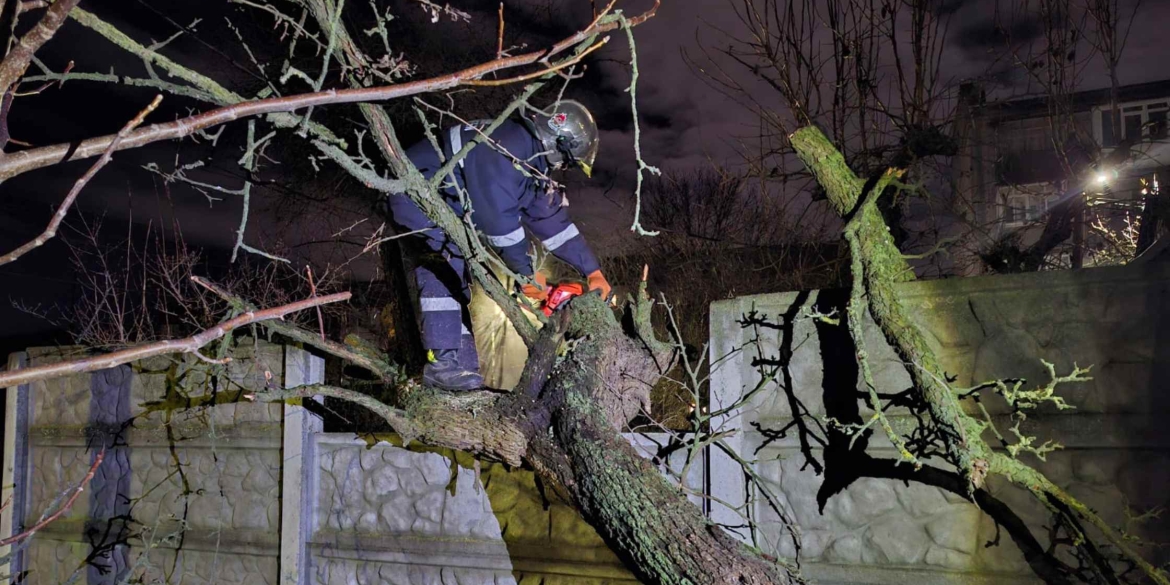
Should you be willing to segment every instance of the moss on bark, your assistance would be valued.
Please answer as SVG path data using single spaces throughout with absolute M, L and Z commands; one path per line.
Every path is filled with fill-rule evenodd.
M 948 460 L 966 476 L 970 493 L 981 486 L 987 474 L 993 473 L 1027 489 L 1051 509 L 1059 513 L 1069 513 L 1095 527 L 1104 539 L 1156 583 L 1170 585 L 1167 574 L 1142 558 L 1125 538 L 1085 505 L 1057 486 L 1041 473 L 1016 458 L 994 450 L 982 437 L 988 425 L 964 413 L 960 405 L 957 394 L 946 382 L 946 373 L 922 331 L 909 317 L 893 287 L 897 283 L 913 279 L 913 273 L 898 249 L 877 209 L 866 201 L 881 195 L 882 180 L 861 181 L 849 168 L 840 153 L 816 126 L 807 126 L 793 133 L 790 140 L 798 155 L 824 188 L 833 207 L 847 222 L 846 232 L 854 257 L 855 282 L 865 290 L 854 290 L 854 297 L 860 299 L 863 293 L 868 300 L 867 308 L 888 342 L 902 360 L 933 421 L 941 430 Z M 854 338 L 861 348 L 860 331 L 854 331 Z

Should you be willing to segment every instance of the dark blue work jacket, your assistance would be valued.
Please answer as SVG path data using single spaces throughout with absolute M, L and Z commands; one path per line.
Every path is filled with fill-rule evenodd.
M 547 182 L 537 175 L 548 173 L 548 165 L 541 144 L 518 120 L 508 120 L 490 134 L 490 138 L 497 146 L 485 143 L 477 146 L 454 168 L 454 178 L 465 191 L 472 207 L 471 219 L 477 228 L 497 251 L 511 270 L 528 277 L 533 274 L 525 226 L 539 239 L 550 252 L 586 276 L 599 268 L 598 260 L 568 216 L 566 199 L 561 191 L 548 188 Z M 424 140 L 408 149 L 407 156 L 429 180 L 443 163 L 429 141 Z M 446 160 L 480 133 L 471 124 L 447 128 L 439 137 Z M 463 214 L 458 192 L 447 178 L 441 192 L 457 214 Z

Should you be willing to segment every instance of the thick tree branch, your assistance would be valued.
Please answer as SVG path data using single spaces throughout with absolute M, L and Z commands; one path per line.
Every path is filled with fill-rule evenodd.
M 146 108 L 141 111 L 121 129 L 101 156 L 82 177 L 77 180 L 55 213 L 44 231 L 34 239 L 22 245 L 16 249 L 0 257 L 0 266 L 14 261 L 30 251 L 39 247 L 54 237 L 58 228 L 80 192 L 88 183 L 111 159 L 113 152 L 124 137 L 143 122 L 144 118 L 156 109 L 163 97 L 159 94 Z
M 287 389 L 271 388 L 243 395 L 249 401 L 270 402 L 318 396 L 333 397 L 362 406 L 381 417 L 402 437 L 405 443 L 409 444 L 418 433 L 416 426 L 409 419 L 409 415 L 404 411 L 381 402 L 366 394 L 348 389 L 325 384 L 310 384 Z
M 546 50 L 491 61 L 449 74 L 428 79 L 395 85 L 366 88 L 336 89 L 290 96 L 242 102 L 167 123 L 148 126 L 131 133 L 122 140 L 116 150 L 135 148 L 158 141 L 187 137 L 200 130 L 248 117 L 327 105 L 385 101 L 423 93 L 453 89 L 494 72 L 547 61 L 550 57 L 560 54 L 601 33 L 621 26 L 615 18 L 601 18 L 593 25 L 559 42 Z M 72 160 L 78 160 L 98 155 L 110 146 L 115 136 L 109 135 L 86 140 L 77 145 L 66 143 L 31 149 L 7 155 L 0 162 L 0 181 L 34 169 Z M 657 2 L 649 11 L 629 21 L 631 26 L 643 22 L 655 14 Z
M 30 368 L 0 373 L 0 388 L 17 386 L 35 381 L 106 369 L 119 365 L 159 355 L 186 353 L 200 355 L 198 349 L 240 327 L 250 324 L 282 318 L 288 314 L 322 305 L 348 300 L 352 296 L 348 291 L 325 296 L 315 297 L 292 303 L 259 311 L 249 311 L 187 338 L 176 340 L 164 340 L 107 354 Z
M 1104 538 L 1155 583 L 1170 585 L 1166 573 L 1143 559 L 1126 539 L 1088 507 L 1054 484 L 1043 474 L 1006 453 L 994 451 L 982 437 L 986 426 L 964 412 L 958 402 L 958 395 L 946 382 L 946 373 L 922 331 L 911 319 L 894 288 L 895 283 L 914 278 L 908 266 L 895 245 L 876 207 L 861 201 L 866 185 L 856 177 L 839 152 L 815 126 L 807 126 L 792 133 L 790 140 L 797 154 L 825 189 L 830 203 L 843 218 L 849 219 L 847 233 L 852 240 L 855 266 L 861 270 L 870 314 L 904 364 L 935 423 L 940 429 L 948 458 L 967 480 L 969 493 L 983 486 L 986 474 L 995 474 L 1028 490 L 1045 505 L 1057 502 L 1100 531 Z
M 947 379 L 943 369 L 930 349 L 924 335 L 911 323 L 893 288 L 893 283 L 913 279 L 913 273 L 894 243 L 880 212 L 875 205 L 862 205 L 861 196 L 872 192 L 874 185 L 868 185 L 853 173 L 840 153 L 816 127 L 810 126 L 799 129 L 789 137 L 797 154 L 825 189 L 830 203 L 836 212 L 851 222 L 851 237 L 857 241 L 855 260 L 863 272 L 865 292 L 868 296 L 868 308 L 885 333 L 887 339 L 904 363 L 918 363 L 921 367 L 908 369 L 914 385 L 922 395 L 934 420 L 948 436 L 946 441 L 947 455 L 956 466 L 979 488 L 982 478 L 976 475 L 976 458 L 986 460 L 986 454 L 970 448 L 971 433 L 978 435 L 978 431 L 965 426 L 968 422 L 954 393 L 939 381 Z M 875 198 L 881 195 L 873 191 L 871 197 Z
M 39 22 L 19 40 L 0 64 L 0 95 L 5 94 L 27 69 L 35 53 L 48 41 L 52 38 L 63 23 L 71 10 L 78 4 L 80 0 L 56 0 L 44 14 Z

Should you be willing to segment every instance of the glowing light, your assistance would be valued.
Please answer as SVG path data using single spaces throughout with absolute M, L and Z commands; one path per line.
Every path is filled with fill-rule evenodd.
M 1095 181 L 1097 184 L 1102 186 L 1108 183 L 1109 177 L 1107 173 L 1103 172 L 1099 172 L 1095 177 Z

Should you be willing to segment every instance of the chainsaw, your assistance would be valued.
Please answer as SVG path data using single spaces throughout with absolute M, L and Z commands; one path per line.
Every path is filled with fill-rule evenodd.
M 547 298 L 542 305 L 542 310 L 546 317 L 551 315 L 557 308 L 569 301 L 573 297 L 581 295 L 585 292 L 582 284 L 573 282 L 564 282 L 551 287 Z

